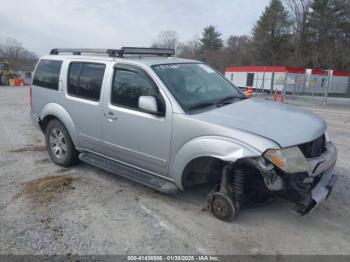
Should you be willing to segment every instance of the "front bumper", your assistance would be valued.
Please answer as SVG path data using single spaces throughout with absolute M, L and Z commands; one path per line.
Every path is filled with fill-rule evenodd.
M 333 172 L 334 168 L 332 168 L 323 174 L 321 179 L 317 185 L 312 189 L 311 193 L 311 197 L 316 203 L 315 207 L 317 206 L 325 200 L 327 199 L 331 192 L 337 180 L 337 175 L 333 174 Z
M 277 172 L 275 167 L 271 163 L 267 165 L 265 159 L 248 159 L 249 163 L 258 169 L 263 177 L 265 185 L 268 191 L 273 192 L 297 204 L 296 205 L 293 211 L 301 215 L 307 214 L 325 200 L 327 199 L 333 188 L 338 177 L 334 174 L 334 168 L 337 158 L 337 151 L 335 145 L 331 142 L 326 142 L 326 150 L 321 156 L 314 158 L 308 160 L 310 167 L 310 171 L 308 172 L 293 174 L 285 174 L 281 171 Z
M 300 197 L 294 210 L 300 215 L 304 215 L 308 213 L 312 210 L 316 208 L 319 204 L 326 200 L 330 194 L 335 184 L 338 176 L 334 174 L 334 167 L 336 162 L 337 156 L 337 151 L 335 146 L 332 142 L 327 142 L 326 147 L 327 148 L 326 152 L 319 157 L 311 159 L 309 161 L 311 168 L 307 175 L 300 184 L 300 188 L 306 188 L 302 186 L 308 185 L 308 190 L 304 191 L 302 190 L 298 193 L 300 193 Z

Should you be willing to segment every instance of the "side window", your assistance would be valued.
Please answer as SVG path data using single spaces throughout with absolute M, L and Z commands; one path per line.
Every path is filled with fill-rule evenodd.
M 74 62 L 70 64 L 68 75 L 68 94 L 81 98 L 95 101 L 99 101 L 105 68 L 105 64 L 85 63 Z
M 35 74 L 33 80 L 33 85 L 34 85 L 45 88 L 56 90 L 58 90 L 59 80 L 60 70 L 61 72 L 62 61 L 54 60 L 41 60 L 35 72 Z
M 111 98 L 111 103 L 115 105 L 120 106 L 126 107 L 134 109 L 138 109 L 138 100 L 140 96 L 154 96 L 159 99 L 159 90 L 152 81 L 145 76 L 137 72 L 120 69 L 116 69 L 114 75 Z

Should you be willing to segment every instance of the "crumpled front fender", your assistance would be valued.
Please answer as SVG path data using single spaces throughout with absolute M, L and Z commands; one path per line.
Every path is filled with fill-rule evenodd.
M 184 170 L 188 163 L 197 158 L 202 157 L 212 157 L 220 159 L 224 161 L 230 162 L 234 162 L 239 159 L 250 157 L 256 157 L 261 155 L 261 152 L 254 148 L 240 141 L 234 140 L 230 138 L 213 136 L 202 136 L 189 141 L 186 143 L 175 153 L 171 167 L 170 174 L 173 179 L 178 187 L 183 191 L 182 179 L 182 175 Z

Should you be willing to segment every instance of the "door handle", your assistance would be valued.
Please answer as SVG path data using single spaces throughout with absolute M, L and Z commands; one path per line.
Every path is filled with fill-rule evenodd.
M 117 116 L 112 112 L 107 112 L 109 113 L 104 113 L 104 115 L 107 119 L 112 120 L 117 120 Z

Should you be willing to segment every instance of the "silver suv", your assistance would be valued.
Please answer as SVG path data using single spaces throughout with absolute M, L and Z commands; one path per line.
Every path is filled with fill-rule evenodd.
M 303 216 L 328 197 L 337 179 L 333 172 L 337 156 L 336 149 L 326 132 L 326 123 L 316 115 L 287 105 L 281 105 L 268 101 L 249 99 L 219 73 L 201 62 L 173 57 L 174 49 L 124 48 L 118 50 L 84 49 L 53 49 L 49 55 L 41 58 L 36 68 L 31 91 L 31 115 L 35 124 L 45 135 L 49 156 L 54 163 L 66 167 L 76 163 L 78 159 L 98 167 L 131 179 L 162 192 L 181 191 L 200 184 L 208 184 L 213 187 L 207 198 L 208 208 L 219 220 L 232 220 L 240 208 L 269 202 L 276 195 L 282 196 L 296 203 L 294 210 Z

